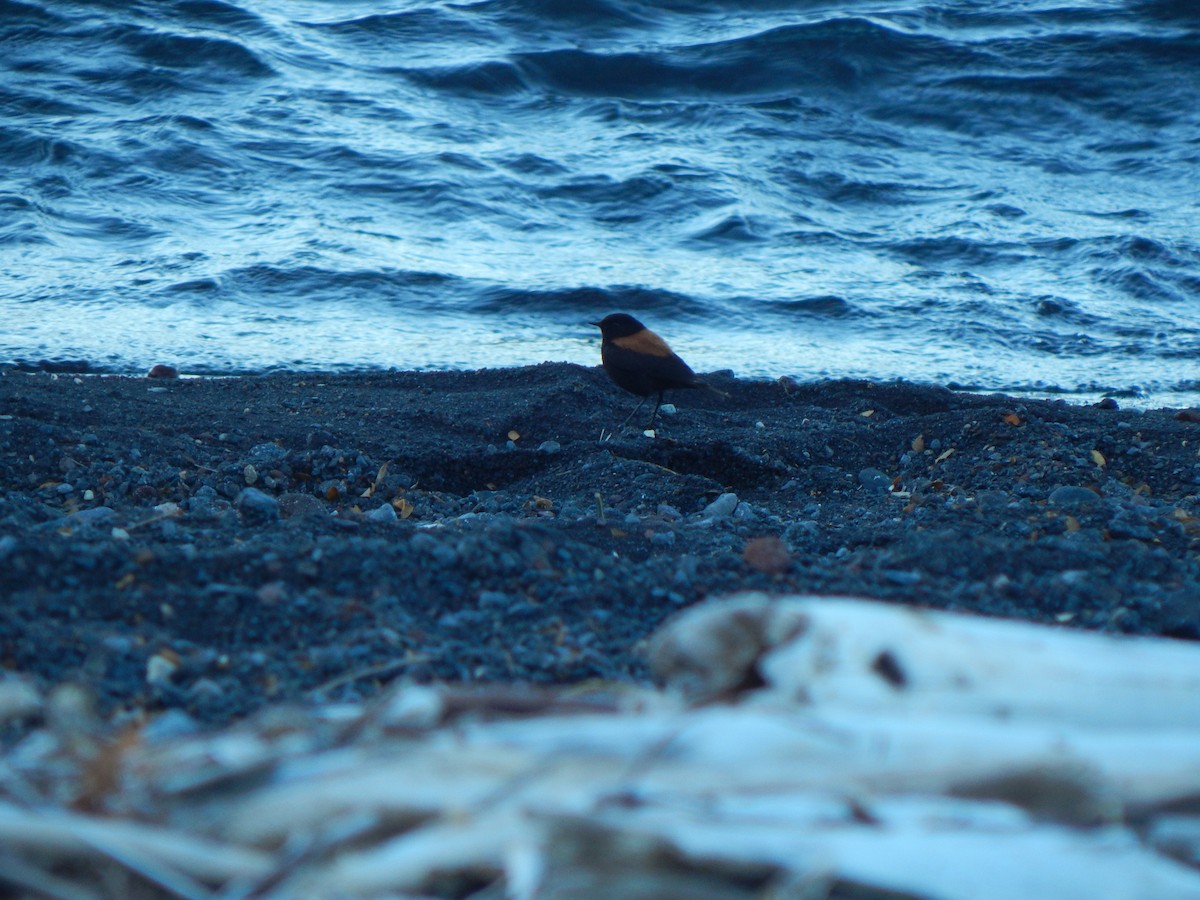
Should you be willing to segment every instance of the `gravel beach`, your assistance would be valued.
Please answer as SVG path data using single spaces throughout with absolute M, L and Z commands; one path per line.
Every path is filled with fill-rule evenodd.
M 224 723 L 280 701 L 364 699 L 395 680 L 551 684 L 648 678 L 639 645 L 666 617 L 706 597 L 744 589 L 851 595 L 1099 630 L 1200 639 L 1200 415 L 969 394 L 905 383 L 746 381 L 719 372 L 703 376 L 728 396 L 694 390 L 675 395 L 653 438 L 635 430 L 610 434 L 637 401 L 614 387 L 600 369 L 550 363 L 519 369 L 426 373 L 302 374 L 180 379 L 0 372 L 0 663 L 42 692 L 64 682 L 88 685 L 105 717 L 126 721 L 177 708 L 201 723 Z M 8 723 L 9 739 L 28 726 Z

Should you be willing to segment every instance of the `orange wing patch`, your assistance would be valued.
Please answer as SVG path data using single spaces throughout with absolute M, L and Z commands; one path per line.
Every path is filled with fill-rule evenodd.
M 644 329 L 630 336 L 613 339 L 612 343 L 624 349 L 637 353 L 659 357 L 667 357 L 673 355 L 672 351 L 665 341 L 656 334 L 648 329 Z

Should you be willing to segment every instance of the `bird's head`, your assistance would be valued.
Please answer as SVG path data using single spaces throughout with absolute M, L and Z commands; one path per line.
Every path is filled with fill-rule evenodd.
M 645 326 L 632 316 L 622 313 L 615 313 L 606 316 L 598 322 L 589 323 L 600 328 L 603 338 L 607 340 L 611 340 L 634 335 L 644 330 Z

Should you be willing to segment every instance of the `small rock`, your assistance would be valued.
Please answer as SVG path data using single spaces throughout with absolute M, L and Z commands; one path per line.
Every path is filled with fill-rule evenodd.
M 663 547 L 670 547 L 674 545 L 676 541 L 676 535 L 674 531 L 668 529 L 666 530 L 654 531 L 649 534 L 650 541 L 653 545 Z
M 441 565 L 449 567 L 459 563 L 460 557 L 455 548 L 439 540 L 428 532 L 419 532 L 411 539 L 410 546 L 414 550 L 428 555 Z
M 193 684 L 189 690 L 190 696 L 199 700 L 210 699 L 208 700 L 216 699 L 224 695 L 225 692 L 221 685 L 213 679 L 205 677 L 199 679 Z
M 228 508 L 228 503 L 220 498 L 215 488 L 209 485 L 201 485 L 186 502 L 189 514 L 194 518 L 200 520 L 208 520 L 215 519 L 222 510 Z
M 1055 489 L 1049 494 L 1048 501 L 1050 505 L 1059 508 L 1072 508 L 1096 503 L 1101 499 L 1096 492 L 1084 487 L 1065 485 Z
M 545 453 L 551 455 L 559 453 L 561 450 L 561 446 L 558 441 L 551 440 L 547 440 L 538 445 L 537 452 Z
M 888 569 L 883 571 L 883 576 L 889 581 L 895 584 L 905 586 L 910 586 L 919 583 L 922 579 L 922 572 L 915 570 L 906 570 Z
M 335 440 L 334 436 L 330 432 L 323 430 L 317 430 L 307 435 L 305 443 L 307 449 L 319 449 L 324 446 L 332 444 Z
M 792 556 L 786 543 L 777 536 L 763 536 L 747 541 L 743 551 L 743 560 L 752 568 L 765 574 L 776 575 L 786 572 L 792 566 Z
M 733 518 L 741 522 L 751 522 L 755 521 L 759 518 L 758 514 L 750 504 L 745 502 L 739 502 L 735 508 Z
M 816 520 L 810 519 L 802 519 L 791 523 L 787 527 L 785 531 L 786 537 L 790 540 L 805 540 L 819 536 L 821 532 L 821 526 Z
M 178 655 L 172 651 L 163 650 L 148 659 L 146 667 L 146 680 L 149 684 L 158 685 L 169 683 L 175 672 L 179 669 L 180 663 Z
M 664 403 L 659 406 L 659 413 L 664 415 L 671 416 L 675 415 L 677 413 L 677 409 L 675 405 L 671 403 Z
M 247 487 L 238 495 L 236 506 L 245 522 L 261 524 L 276 521 L 280 518 L 279 502 L 272 497 L 253 487 Z
M 1123 511 L 1108 523 L 1107 531 L 1110 538 L 1123 539 L 1129 539 L 1150 542 L 1155 540 L 1156 536 L 1155 532 L 1146 521 L 1140 519 L 1134 511 Z
M 247 464 L 262 468 L 270 468 L 273 464 L 277 464 L 288 456 L 288 450 L 272 442 L 265 442 L 256 445 L 249 450 L 246 457 Z
M 1119 403 L 1112 397 L 1104 397 L 1094 405 L 1096 408 L 1106 410 L 1119 410 Z
M 445 712 L 445 702 L 440 692 L 436 689 L 415 684 L 408 684 L 388 698 L 377 714 L 381 724 L 394 728 L 413 728 L 424 730 L 432 728 L 442 720 Z M 410 679 L 413 674 L 410 667 L 409 673 Z
M 384 503 L 374 510 L 367 514 L 366 518 L 374 522 L 389 523 L 393 523 L 398 521 L 398 516 L 393 506 L 389 503 Z
M 480 593 L 478 600 L 478 605 L 482 608 L 506 608 L 510 606 L 514 600 L 506 593 L 497 591 L 485 590 Z
M 180 709 L 169 709 L 149 720 L 138 735 L 142 741 L 148 744 L 193 735 L 201 731 L 201 726 L 192 716 Z
M 179 374 L 178 370 L 171 366 L 163 364 L 156 364 L 151 368 L 147 374 L 147 378 L 158 378 L 169 379 L 178 378 Z
M 328 516 L 330 509 L 325 503 L 311 494 L 295 492 L 286 492 L 278 497 L 278 503 L 281 514 L 287 518 L 315 518 Z
M 275 605 L 284 602 L 287 598 L 288 592 L 286 583 L 280 580 L 274 580 L 263 585 L 257 590 L 256 595 L 261 602 L 268 606 Z
M 987 511 L 995 511 L 1003 508 L 1010 503 L 1010 496 L 1002 491 L 996 490 L 984 490 L 975 495 L 976 502 L 980 509 Z
M 865 468 L 859 472 L 858 478 L 862 486 L 870 493 L 881 495 L 888 493 L 891 487 L 892 480 L 886 473 L 874 468 Z
M 42 706 L 42 698 L 37 689 L 22 677 L 11 675 L 0 678 L 0 725 L 13 720 L 30 718 L 40 713 Z
M 116 513 L 111 507 L 102 506 L 80 510 L 66 517 L 67 524 L 90 525 L 108 525 L 116 519 Z
M 703 517 L 710 520 L 724 519 L 730 517 L 738 506 L 739 500 L 735 493 L 723 493 L 704 508 Z

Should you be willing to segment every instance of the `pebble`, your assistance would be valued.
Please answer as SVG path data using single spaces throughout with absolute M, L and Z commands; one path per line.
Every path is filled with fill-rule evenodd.
M 146 681 L 153 685 L 160 685 L 169 683 L 174 674 L 179 668 L 179 663 L 166 654 L 158 653 L 148 659 L 146 666 Z
M 436 562 L 448 567 L 456 565 L 459 561 L 459 553 L 451 546 L 426 532 L 419 532 L 412 537 L 410 544 L 412 549 L 431 556 Z
M 284 517 L 300 519 L 326 517 L 331 509 L 322 501 L 311 494 L 296 492 L 287 492 L 280 495 L 277 500 L 281 513 Z
M 1130 539 L 1140 541 L 1151 542 L 1155 540 L 1156 535 L 1147 522 L 1138 517 L 1136 513 L 1129 511 L 1122 511 L 1108 523 L 1107 531 L 1111 538 L 1122 539 Z
M 1073 569 L 1060 572 L 1054 579 L 1069 587 L 1075 587 L 1084 585 L 1088 581 L 1089 575 L 1088 571 L 1079 569 Z
M 367 514 L 367 518 L 375 522 L 390 523 L 394 523 L 398 521 L 398 516 L 393 506 L 389 503 L 384 503 L 374 510 Z
M 767 575 L 778 575 L 787 571 L 791 566 L 793 561 L 791 553 L 786 543 L 777 536 L 763 536 L 752 539 L 746 543 L 743 552 L 743 561 L 752 568 Z
M 561 451 L 561 447 L 560 443 L 554 440 L 547 440 L 538 445 L 537 450 L 539 452 L 551 455 L 559 453 Z
M 262 524 L 276 521 L 280 518 L 279 504 L 276 499 L 253 487 L 247 487 L 238 496 L 236 505 L 242 517 L 246 522 Z
M 147 378 L 160 378 L 169 379 L 178 378 L 179 374 L 178 370 L 171 366 L 164 364 L 156 364 L 147 373 Z
M 880 495 L 888 493 L 891 487 L 892 479 L 885 473 L 875 468 L 864 468 L 859 472 L 858 477 L 860 484 L 870 493 Z
M 755 510 L 749 503 L 743 502 L 739 502 L 736 506 L 733 513 L 733 518 L 740 522 L 753 522 L 758 520 L 759 516 Z
M 204 677 L 199 679 L 193 683 L 188 692 L 191 697 L 199 700 L 210 699 L 208 700 L 216 699 L 224 695 L 225 691 L 223 687 L 216 681 L 210 678 Z
M 481 591 L 478 600 L 478 605 L 482 608 L 507 608 L 513 604 L 512 598 L 507 594 L 503 592 L 491 590 Z
M 150 744 L 161 741 L 188 736 L 198 733 L 201 729 L 200 723 L 182 709 L 167 709 L 160 714 L 151 718 L 139 732 L 140 740 Z
M 187 510 L 193 518 L 200 520 L 208 520 L 215 519 L 223 508 L 227 507 L 227 503 L 219 498 L 217 491 L 209 485 L 201 485 L 186 502 Z
M 738 506 L 739 502 L 737 493 L 722 493 L 703 509 L 703 518 L 709 520 L 716 520 L 728 518 L 732 515 Z
M 30 718 L 40 713 L 42 708 L 42 697 L 33 684 L 21 677 L 13 675 L 6 675 L 0 679 L 0 724 L 19 719 Z
M 288 450 L 272 442 L 265 442 L 256 445 L 249 450 L 245 460 L 246 464 L 255 466 L 259 468 L 267 468 L 284 460 L 288 455 Z
M 790 523 L 785 530 L 785 537 L 789 540 L 793 541 L 816 537 L 820 535 L 821 531 L 821 526 L 816 520 L 810 519 L 803 519 Z
M 1050 505 L 1059 508 L 1071 508 L 1098 503 L 1101 499 L 1096 492 L 1084 487 L 1065 485 L 1055 489 L 1049 494 L 1048 501 Z
M 66 524 L 91 525 L 106 525 L 116 520 L 116 511 L 106 505 L 80 510 L 66 517 Z

